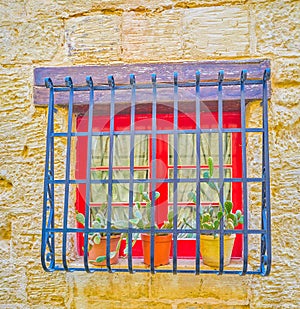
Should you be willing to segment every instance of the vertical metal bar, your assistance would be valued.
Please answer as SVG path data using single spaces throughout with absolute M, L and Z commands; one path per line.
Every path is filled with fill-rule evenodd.
M 266 234 L 262 234 L 261 246 L 262 250 L 261 255 L 261 274 L 265 276 L 269 275 L 271 268 L 272 253 L 271 252 L 271 220 L 270 197 L 270 179 L 269 156 L 269 151 L 268 128 L 268 81 L 270 78 L 270 70 L 269 68 L 264 71 L 263 80 L 263 144 L 263 181 L 262 188 L 263 192 L 262 211 L 262 227 L 266 232 Z
M 133 203 L 134 181 L 134 162 L 135 148 L 134 144 L 135 138 L 134 132 L 135 128 L 134 122 L 135 124 L 135 116 L 136 94 L 136 82 L 134 74 L 130 74 L 131 94 L 131 103 L 130 126 L 130 172 L 129 195 L 129 218 L 133 218 Z M 133 273 L 132 262 L 132 226 L 130 222 L 129 224 L 128 243 L 128 269 L 130 273 Z
M 173 109 L 174 123 L 173 125 L 174 129 L 174 149 L 173 154 L 174 160 L 173 165 L 174 163 L 173 170 L 173 216 L 174 214 L 173 223 L 173 274 L 177 274 L 177 239 L 178 233 L 177 229 L 178 215 L 178 209 L 177 205 L 178 201 L 178 149 L 178 73 L 174 71 L 174 111 Z
M 112 182 L 113 176 L 113 168 L 114 146 L 114 127 L 115 105 L 115 83 L 114 78 L 112 75 L 108 76 L 108 83 L 111 90 L 111 94 L 110 115 L 110 132 L 109 137 L 110 135 L 109 150 L 109 161 L 108 184 L 108 201 L 107 224 L 107 243 L 106 260 L 107 268 L 109 272 L 113 272 L 112 271 L 110 263 L 110 246 L 111 228 L 112 206 L 112 196 L 113 186 Z
M 67 76 L 65 79 L 66 86 L 69 88 L 69 96 L 68 113 L 68 117 L 67 140 L 67 145 L 65 169 L 65 187 L 64 206 L 63 229 L 62 253 L 62 260 L 65 271 L 69 271 L 67 263 L 67 254 L 66 250 L 67 246 L 67 242 L 68 214 L 69 197 L 70 177 L 70 172 L 71 140 L 72 128 L 73 106 L 73 100 L 74 96 L 73 83 L 71 77 Z
M 46 232 L 47 224 L 47 213 L 49 208 L 50 216 L 54 216 L 54 186 L 53 181 L 50 186 L 49 182 L 53 176 L 54 171 L 53 164 L 53 136 L 52 136 L 54 128 L 54 90 L 52 80 L 46 77 L 45 82 L 46 87 L 49 88 L 49 95 L 48 118 L 47 128 L 46 149 L 45 165 L 44 176 L 44 182 L 43 205 L 42 228 L 41 253 L 41 262 L 42 266 L 45 271 L 49 272 L 54 270 L 55 262 L 55 243 L 54 232 Z M 47 259 L 50 263 L 48 268 L 46 261 L 46 251 L 48 240 L 50 245 L 50 251 L 48 255 L 47 254 Z M 54 219 L 50 218 L 52 224 Z M 50 206 L 47 205 L 49 201 Z M 54 224 L 51 225 L 54 227 Z
M 150 269 L 152 274 L 156 273 L 155 272 L 154 263 L 154 255 L 155 247 L 154 249 L 155 225 L 155 202 L 156 180 L 156 150 L 157 128 L 156 120 L 157 114 L 157 93 L 156 78 L 156 74 L 152 74 L 151 78 L 152 80 L 152 161 L 152 166 L 151 187 L 152 185 L 151 192 L 151 229 L 150 252 Z
M 91 76 L 87 76 L 86 79 L 87 84 L 90 88 L 89 99 L 88 122 L 88 132 L 87 155 L 86 178 L 86 190 L 85 205 L 86 203 L 85 210 L 85 215 L 84 238 L 84 267 L 87 272 L 93 272 L 89 269 L 88 260 L 88 243 L 89 239 L 88 239 L 90 223 L 90 196 L 91 176 L 92 146 L 93 117 L 94 101 L 94 90 L 93 81 Z
M 246 138 L 246 112 L 245 89 L 245 82 L 247 78 L 247 70 L 242 70 L 241 75 L 241 83 L 240 87 L 241 95 L 241 120 L 242 142 L 242 174 L 243 196 L 243 211 L 244 215 L 243 236 L 243 267 L 241 275 L 245 275 L 247 271 L 248 265 L 248 203 L 247 172 L 247 161 Z
M 200 274 L 200 221 L 201 201 L 200 190 L 201 182 L 200 184 L 201 170 L 201 119 L 200 114 L 201 116 L 200 93 L 200 73 L 198 70 L 196 73 L 196 155 L 196 180 L 197 178 L 196 185 L 196 255 L 195 274 L 198 275 Z
M 220 204 L 221 202 L 223 213 L 224 211 L 224 200 L 223 189 L 224 182 L 223 159 L 223 111 L 222 88 L 222 83 L 224 79 L 224 71 L 220 69 L 218 76 L 218 118 L 219 152 L 219 191 Z M 224 221 L 222 217 L 220 224 L 220 257 L 219 274 L 223 274 L 224 262 Z

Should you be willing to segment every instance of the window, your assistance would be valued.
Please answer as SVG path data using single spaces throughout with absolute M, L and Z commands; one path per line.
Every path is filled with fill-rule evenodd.
M 173 210 L 177 226 L 170 231 L 173 235 L 173 244 L 171 252 L 171 269 L 150 268 L 146 269 L 132 266 L 132 262 L 143 254 L 140 240 L 129 250 L 127 271 L 162 271 L 208 273 L 253 273 L 268 274 L 270 270 L 271 253 L 270 236 L 270 211 L 267 126 L 268 72 L 269 63 L 265 60 L 252 63 L 221 63 L 152 65 L 134 65 L 126 67 L 102 67 L 105 72 L 115 72 L 116 80 L 110 74 L 107 85 L 97 78 L 87 77 L 88 86 L 74 84 L 81 74 L 80 68 L 76 69 L 80 74 L 74 74 L 74 80 L 68 77 L 66 86 L 55 86 L 51 80 L 47 79 L 50 94 L 45 92 L 45 88 L 38 87 L 38 81 L 50 75 L 54 82 L 63 74 L 55 69 L 40 69 L 35 72 L 37 84 L 35 95 L 39 100 L 49 95 L 49 110 L 45 178 L 42 251 L 42 263 L 46 270 L 91 270 L 85 253 L 81 267 L 68 266 L 67 247 L 76 237 L 78 254 L 83 255 L 82 248 L 88 245 L 83 236 L 91 232 L 91 228 L 71 223 L 74 210 L 84 214 L 89 226 L 103 205 L 107 205 L 109 222 L 127 222 L 132 216 L 133 209 L 141 190 L 154 197 L 153 192 L 159 192 L 160 196 L 153 204 L 155 209 L 152 214 L 160 227 L 166 219 L 168 211 Z M 224 269 L 223 262 L 216 270 L 203 268 L 200 262 L 198 221 L 200 209 L 210 206 L 214 209 L 218 208 L 220 199 L 233 201 L 234 209 L 243 212 L 245 221 L 234 230 L 236 239 L 232 257 L 242 260 L 240 269 Z M 247 163 L 252 154 L 246 143 L 254 135 L 261 143 L 258 153 L 261 157 L 261 173 L 249 175 Z M 251 228 L 249 198 L 252 190 L 257 191 L 258 186 L 261 193 L 261 227 Z M 254 126 L 246 127 L 246 113 L 247 103 L 262 100 L 261 120 Z M 259 238 L 261 255 L 259 267 L 255 271 L 248 263 L 250 237 Z M 65 129 L 58 132 L 54 125 L 55 121 L 54 105 L 68 107 L 68 123 Z M 59 179 L 55 160 L 57 144 L 61 144 L 65 148 L 64 175 Z M 210 190 L 210 185 L 203 175 L 209 170 L 208 157 L 214 161 L 214 178 L 222 193 Z M 64 201 L 55 205 L 55 193 L 60 188 L 64 193 Z M 190 269 L 181 269 L 178 265 L 181 259 L 190 259 Z M 62 266 L 55 262 L 55 248 L 61 248 Z M 130 226 L 119 230 L 128 233 L 131 239 L 137 230 Z M 198 202 L 192 203 L 188 196 L 190 192 L 199 193 Z M 57 227 L 57 206 L 61 215 L 61 227 Z M 91 267 L 95 271 L 104 271 L 112 269 L 108 262 L 108 268 Z M 130 76 L 130 84 L 123 78 L 133 72 L 143 73 Z M 230 68 L 227 80 L 220 69 Z M 66 75 L 75 68 L 59 68 Z M 76 194 L 76 205 L 70 205 L 71 197 Z M 127 268 L 115 266 L 114 270 L 123 272 Z M 87 67 L 91 72 L 96 73 L 97 67 Z M 123 254 L 124 240 L 119 254 Z M 244 68 L 248 68 L 248 79 Z M 152 75 L 151 83 L 146 81 Z M 221 257 L 223 252 L 221 240 Z

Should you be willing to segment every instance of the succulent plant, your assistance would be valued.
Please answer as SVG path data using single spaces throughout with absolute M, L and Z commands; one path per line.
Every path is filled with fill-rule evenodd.
M 110 254 L 110 258 L 112 258 L 116 255 L 120 248 L 122 239 L 126 238 L 126 247 L 124 251 L 126 253 L 128 246 L 128 235 L 125 233 L 119 233 L 116 229 L 123 229 L 128 227 L 128 222 L 122 221 L 115 222 L 113 219 L 111 222 L 111 229 L 116 231 L 111 233 L 111 235 L 121 235 L 117 245 L 116 251 L 112 251 Z M 107 218 L 107 204 L 103 204 L 99 209 L 99 211 L 94 215 L 95 220 L 93 220 L 91 226 L 95 229 L 106 229 L 108 221 Z M 93 246 L 101 243 L 102 238 L 106 236 L 106 232 L 91 232 L 88 236 L 88 253 L 92 248 Z M 84 226 L 85 226 L 85 216 L 77 211 L 76 212 L 76 220 Z M 95 262 L 99 263 L 106 260 L 106 256 L 100 256 L 94 261 L 89 262 Z
M 222 206 L 220 196 L 220 190 L 218 184 L 214 183 L 211 179 L 213 177 L 214 169 L 213 159 L 210 156 L 208 159 L 208 171 L 203 172 L 203 177 L 207 179 L 207 183 L 209 187 L 217 193 L 219 198 L 219 207 L 209 206 L 205 206 L 200 208 L 200 228 L 202 229 L 215 231 L 219 229 L 222 221 L 224 229 L 229 229 L 233 230 L 239 223 L 243 224 L 243 217 L 242 212 L 238 209 L 234 214 L 233 209 L 233 205 L 232 201 L 225 201 Z M 196 193 L 192 190 L 188 195 L 188 199 L 192 202 L 196 204 Z M 184 219 L 185 224 L 191 227 L 189 223 Z M 216 231 L 212 233 L 216 236 Z
M 140 191 L 141 201 L 137 201 L 134 206 L 133 214 L 134 218 L 130 219 L 129 222 L 134 226 L 137 228 L 142 229 L 150 229 L 151 227 L 151 205 L 152 203 L 148 193 L 142 191 L 142 187 L 139 188 Z M 156 229 L 171 229 L 173 226 L 173 211 L 168 211 L 167 221 L 164 221 L 163 225 L 159 227 L 156 222 L 155 225 L 154 225 Z M 159 198 L 160 194 L 159 192 L 155 192 L 155 200 Z M 143 208 L 141 204 L 142 202 L 146 202 L 146 208 L 145 206 L 144 211 L 143 213 Z M 163 234 L 158 234 L 161 235 Z

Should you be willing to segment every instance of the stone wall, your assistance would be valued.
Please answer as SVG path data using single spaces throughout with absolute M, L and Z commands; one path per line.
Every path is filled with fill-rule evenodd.
M 8 1 L 0 0 L 0 9 L 0 221 L 0 308 L 219 308 L 300 308 L 300 280 L 297 274 L 300 267 L 300 217 L 299 194 L 300 178 L 299 131 L 300 75 L 299 71 L 300 29 L 300 2 L 292 0 L 193 0 L 177 1 L 173 0 L 131 1 L 119 0 L 85 1 L 46 1 L 42 0 Z M 254 59 L 270 59 L 272 72 L 272 95 L 270 103 L 270 153 L 272 200 L 273 263 L 271 275 L 265 278 L 257 276 L 217 276 L 126 274 L 44 273 L 40 264 L 40 249 L 46 119 L 47 109 L 33 105 L 33 71 L 34 67 L 144 62 Z M 65 113 L 59 112 L 57 118 L 65 125 Z

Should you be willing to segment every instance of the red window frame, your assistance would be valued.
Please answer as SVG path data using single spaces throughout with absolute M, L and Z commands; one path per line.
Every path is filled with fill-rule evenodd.
M 168 157 L 168 135 L 164 134 L 157 134 L 156 143 L 157 155 L 156 178 L 161 179 L 168 178 L 168 169 L 173 167 L 169 166 Z M 78 136 L 76 148 L 76 179 L 86 179 L 87 157 L 87 136 Z M 232 140 L 231 144 L 232 150 L 232 160 L 231 164 L 232 168 L 232 178 L 242 178 L 241 133 L 235 132 L 231 134 Z M 160 197 L 157 203 L 156 222 L 161 223 L 166 219 L 169 205 L 168 198 L 168 182 L 158 183 L 156 190 L 160 192 Z M 178 258 L 192 258 L 196 256 L 195 249 L 196 247 L 194 239 L 178 239 L 177 247 L 178 251 L 177 254 Z M 241 124 L 241 116 L 240 112 L 223 112 L 223 128 L 240 128 Z M 178 113 L 178 129 L 195 129 L 196 119 L 196 113 L 191 113 L 188 114 Z M 201 113 L 201 129 L 217 128 L 218 122 L 218 112 Z M 135 114 L 135 130 L 151 130 L 152 118 L 152 114 Z M 93 131 L 109 132 L 110 128 L 110 117 L 109 116 L 93 116 Z M 238 182 L 232 182 L 232 199 L 235 211 L 238 209 L 242 210 L 242 183 Z M 130 114 L 122 115 L 115 115 L 114 120 L 114 131 L 129 131 L 130 127 Z M 169 130 L 173 129 L 173 114 L 157 114 L 157 130 Z M 86 193 L 85 184 L 78 184 L 76 192 L 76 209 L 80 212 L 85 213 L 85 199 Z M 242 258 L 242 235 L 237 234 L 232 256 L 234 258 Z M 87 132 L 88 126 L 88 116 L 77 116 L 77 132 Z M 134 247 L 132 253 L 134 257 L 142 257 L 142 248 L 141 241 L 138 241 Z M 77 238 L 78 244 L 78 252 L 82 256 L 83 237 L 81 233 Z M 149 168 L 151 178 L 151 162 Z M 152 150 L 150 136 L 150 151 Z M 151 157 L 151 152 L 149 152 L 149 162 Z M 165 168 L 160 168 L 162 163 Z M 124 207 L 128 205 L 123 203 Z M 120 253 L 122 255 L 122 247 Z

